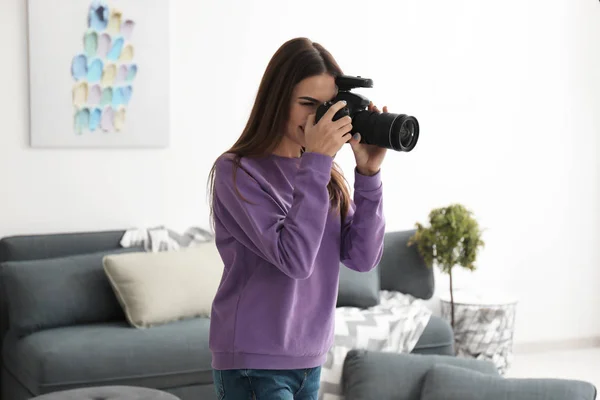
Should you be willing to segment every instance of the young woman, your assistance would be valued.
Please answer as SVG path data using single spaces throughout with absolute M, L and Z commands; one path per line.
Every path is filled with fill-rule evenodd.
M 213 373 L 218 398 L 230 400 L 245 399 L 317 399 L 320 379 L 320 369 L 333 342 L 335 309 L 338 291 L 340 262 L 351 269 L 364 272 L 373 269 L 381 259 L 385 226 L 382 204 L 382 188 L 380 168 L 387 149 L 358 143 L 361 135 L 352 138 L 349 133 L 352 128 L 350 116 L 332 122 L 332 116 L 345 105 L 339 101 L 315 124 L 315 111 L 321 103 L 332 100 L 337 94 L 335 78 L 343 73 L 330 53 L 320 45 L 305 38 L 297 38 L 284 43 L 273 56 L 262 79 L 250 117 L 243 132 L 233 147 L 217 159 L 210 175 L 211 207 L 217 245 L 225 265 L 222 280 L 213 303 L 210 331 Z M 345 143 L 350 143 L 356 159 L 354 196 L 352 200 L 342 174 L 332 160 Z

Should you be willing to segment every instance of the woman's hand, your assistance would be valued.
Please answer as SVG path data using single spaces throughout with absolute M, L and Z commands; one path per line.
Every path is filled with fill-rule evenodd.
M 357 171 L 362 175 L 372 176 L 378 172 L 384 159 L 387 149 L 374 145 L 364 144 L 360 143 L 361 138 L 358 132 L 356 136 L 349 141 L 355 156 Z M 380 112 L 378 108 L 371 102 L 368 107 L 368 111 Z M 384 113 L 388 112 L 387 105 L 382 108 Z
M 347 136 L 352 131 L 352 119 L 348 116 L 343 117 L 334 122 L 332 119 L 338 111 L 346 106 L 346 101 L 340 101 L 331 106 L 317 124 L 314 124 L 315 118 L 315 114 L 309 115 L 306 123 L 305 130 L 306 152 L 315 152 L 334 157 L 343 145 L 348 141 Z

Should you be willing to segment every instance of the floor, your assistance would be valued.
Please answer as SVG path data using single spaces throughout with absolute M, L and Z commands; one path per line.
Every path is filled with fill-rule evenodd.
M 515 378 L 530 377 L 561 378 L 582 380 L 590 382 L 600 389 L 600 348 L 591 348 L 566 351 L 524 354 L 515 354 L 513 360 L 512 364 L 506 376 Z

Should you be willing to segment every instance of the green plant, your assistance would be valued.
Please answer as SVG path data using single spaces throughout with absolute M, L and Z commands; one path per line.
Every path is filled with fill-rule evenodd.
M 451 324 L 454 329 L 454 302 L 452 270 L 457 265 L 471 271 L 477 270 L 475 263 L 479 248 L 485 245 L 481 238 L 481 233 L 478 223 L 471 212 L 460 204 L 452 204 L 446 207 L 434 209 L 429 214 L 430 227 L 425 227 L 420 223 L 416 223 L 417 230 L 408 243 L 409 247 L 416 244 L 419 252 L 429 268 L 436 264 L 442 272 L 449 275 L 451 307 Z

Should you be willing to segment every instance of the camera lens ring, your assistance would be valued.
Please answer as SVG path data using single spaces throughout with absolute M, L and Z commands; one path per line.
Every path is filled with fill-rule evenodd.
M 419 134 L 419 126 L 416 118 L 406 114 L 384 113 L 363 110 L 352 114 L 353 120 L 352 125 L 356 131 L 361 132 L 362 136 L 361 142 L 367 144 L 373 145 L 397 151 L 411 151 L 416 145 Z
M 399 114 L 394 119 L 389 128 L 388 135 L 388 140 L 390 148 L 397 151 L 409 152 L 416 146 L 419 135 L 419 128 L 418 121 L 416 118 L 403 114 Z M 394 132 L 397 131 L 399 135 L 406 126 L 410 126 L 412 131 L 408 145 L 403 145 L 402 137 L 398 136 L 397 144 L 394 138 Z M 398 123 L 400 128 L 395 129 Z

